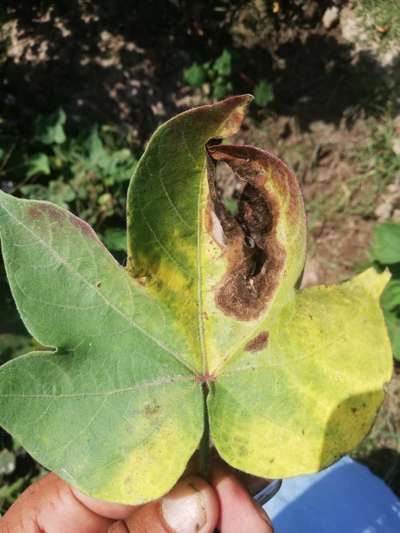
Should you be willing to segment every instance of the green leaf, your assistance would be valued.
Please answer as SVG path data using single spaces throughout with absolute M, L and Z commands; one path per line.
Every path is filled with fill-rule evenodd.
M 65 142 L 66 138 L 64 127 L 66 120 L 66 116 L 63 110 L 59 109 L 58 111 L 50 115 L 42 116 L 39 117 L 36 122 L 36 138 L 41 142 L 48 145 L 55 144 L 61 144 Z
M 109 249 L 116 251 L 126 251 L 127 248 L 126 243 L 126 231 L 119 228 L 107 228 L 104 234 L 103 239 L 104 243 L 107 247 Z
M 91 167 L 96 168 L 107 169 L 110 163 L 110 156 L 105 148 L 102 140 L 99 134 L 98 127 L 97 125 L 91 129 L 87 138 L 84 144 L 88 154 L 88 161 Z
M 374 230 L 371 250 L 372 258 L 385 265 L 389 265 L 400 262 L 400 224 L 393 222 L 388 222 L 375 227 Z
M 215 61 L 213 65 L 213 69 L 219 76 L 224 77 L 228 77 L 231 75 L 232 65 L 232 55 L 226 48 L 222 53 Z
M 396 308 L 400 308 L 400 279 L 392 279 L 385 288 L 382 294 L 381 301 L 382 305 L 384 309 L 392 310 Z
M 133 156 L 130 150 L 125 148 L 125 149 L 118 150 L 112 153 L 110 159 L 109 166 L 107 170 L 108 175 L 105 180 L 107 185 L 112 185 L 116 183 L 125 182 L 130 180 L 136 167 L 137 161 Z
M 31 177 L 38 174 L 50 175 L 51 171 L 50 166 L 50 161 L 47 155 L 43 153 L 38 153 L 29 158 L 26 164 L 27 166 L 27 177 Z
M 265 80 L 261 80 L 256 86 L 254 92 L 254 100 L 257 105 L 261 107 L 265 107 L 274 100 L 274 96 L 273 89 L 270 83 Z
M 127 502 L 148 500 L 166 492 L 181 474 L 200 439 L 203 425 L 202 398 L 185 355 L 189 352 L 186 340 L 172 322 L 168 310 L 149 296 L 115 261 L 86 223 L 50 203 L 19 200 L 0 192 L 0 223 L 3 254 L 12 291 L 22 318 L 31 334 L 44 346 L 58 348 L 28 354 L 3 365 L 0 374 L 0 421 L 34 457 L 86 492 L 108 499 Z
M 49 196 L 48 190 L 46 186 L 35 184 L 30 184 L 32 185 L 24 185 L 20 187 L 21 192 L 24 196 L 28 198 L 32 198 L 40 200 L 48 200 Z
M 201 87 L 207 80 L 207 75 L 205 70 L 203 66 L 196 63 L 193 63 L 189 68 L 184 69 L 183 74 L 184 81 L 189 85 L 195 87 Z
M 74 190 L 66 183 L 60 179 L 50 181 L 48 187 L 48 199 L 53 202 L 62 207 L 68 207 L 68 203 L 73 201 L 76 197 Z
M 398 309 L 395 310 L 391 309 L 385 309 L 385 319 L 395 359 L 400 360 L 400 313 Z
M 0 192 L 0 231 L 7 274 L 18 309 L 29 331 L 46 349 L 17 358 L 0 368 L 0 422 L 39 461 L 93 497 L 135 504 L 159 497 L 171 488 L 181 475 L 194 451 L 204 442 L 203 455 L 208 451 L 207 426 L 219 454 L 230 464 L 248 473 L 266 477 L 281 477 L 319 470 L 353 448 L 369 430 L 383 397 L 383 385 L 391 375 L 391 349 L 378 299 L 390 275 L 369 270 L 340 286 L 296 290 L 305 262 L 306 234 L 304 208 L 298 182 L 288 167 L 274 155 L 254 147 L 219 144 L 219 140 L 237 132 L 251 97 L 239 96 L 182 113 L 158 128 L 138 164 L 128 192 L 128 269 L 118 265 L 85 222 L 50 203 L 20 200 Z M 224 162 L 238 180 L 237 210 L 229 210 L 217 184 L 217 165 Z
M 233 88 L 231 82 L 225 80 L 225 79 L 221 78 L 217 78 L 217 79 L 214 83 L 213 81 L 212 90 L 212 95 L 214 99 L 220 99 L 224 97 L 231 92 Z
M 400 358 L 400 279 L 392 278 L 383 291 L 381 298 L 381 303 L 384 310 L 384 314 L 393 351 L 394 356 L 398 361 Z

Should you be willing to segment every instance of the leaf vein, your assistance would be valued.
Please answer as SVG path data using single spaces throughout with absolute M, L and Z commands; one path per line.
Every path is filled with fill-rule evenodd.
M 91 283 L 79 272 L 73 269 L 69 262 L 52 248 L 48 243 L 37 235 L 31 228 L 27 226 L 21 221 L 9 210 L 3 205 L 1 206 L 6 212 L 16 223 L 22 227 L 42 244 L 58 262 L 64 264 L 71 274 L 81 279 L 83 283 L 96 292 L 105 303 L 125 320 L 151 340 L 161 348 L 175 358 L 181 364 L 193 372 L 195 371 L 184 359 L 182 356 L 172 350 L 129 317 L 123 313 L 120 309 L 104 296 L 104 295 L 96 286 Z M 119 264 L 114 261 L 112 262 L 121 268 Z M 127 275 L 125 271 L 123 272 Z

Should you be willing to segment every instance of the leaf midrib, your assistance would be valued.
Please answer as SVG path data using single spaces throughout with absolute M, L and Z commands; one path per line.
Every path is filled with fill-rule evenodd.
M 141 382 L 128 387 L 101 392 L 81 392 L 66 394 L 34 394 L 0 393 L 0 398 L 16 398 L 39 399 L 81 399 L 85 397 L 102 397 L 107 398 L 114 395 L 129 393 L 137 389 L 142 389 L 150 387 L 156 387 L 164 385 L 175 384 L 179 382 L 193 381 L 192 376 L 183 376 L 180 375 L 168 378 L 164 378 Z
M 201 243 L 202 239 L 202 231 L 203 227 L 202 220 L 202 200 L 204 176 L 204 170 L 207 174 L 207 168 L 203 166 L 203 170 L 200 175 L 203 177 L 200 181 L 199 187 L 197 211 L 197 248 L 196 252 L 197 272 L 197 295 L 198 301 L 197 322 L 201 356 L 202 366 L 202 371 L 203 375 L 207 375 L 208 371 L 208 367 L 207 352 L 206 348 L 204 327 L 203 304 L 203 278 L 202 259 L 201 255 L 202 249 Z

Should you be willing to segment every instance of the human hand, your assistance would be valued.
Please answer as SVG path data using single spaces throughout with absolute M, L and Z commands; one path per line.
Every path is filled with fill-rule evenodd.
M 188 533 L 211 533 L 217 528 L 222 533 L 272 533 L 273 529 L 270 520 L 261 508 L 257 506 L 233 474 L 217 468 L 213 473 L 209 484 L 199 477 L 191 476 L 180 481 L 169 494 L 159 500 L 140 506 L 129 506 L 96 500 L 82 494 L 53 473 L 49 474 L 28 488 L 18 499 L 0 521 L 0 533 Z

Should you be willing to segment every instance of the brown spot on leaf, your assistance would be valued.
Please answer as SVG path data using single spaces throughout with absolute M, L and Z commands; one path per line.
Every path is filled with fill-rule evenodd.
M 269 333 L 266 331 L 264 331 L 259 333 L 256 337 L 251 340 L 246 344 L 245 349 L 247 351 L 257 352 L 265 348 L 268 342 Z
M 278 194 L 286 199 L 289 203 L 285 208 L 290 219 L 295 222 L 301 213 L 303 206 L 302 198 L 297 179 L 292 170 L 280 159 L 270 152 L 246 145 L 242 146 L 228 145 L 211 146 L 208 150 L 211 157 L 215 160 L 225 161 L 241 177 L 257 184 L 257 186 L 263 189 L 266 179 L 272 180 Z
M 96 235 L 94 231 L 90 225 L 81 219 L 77 217 L 74 215 L 70 214 L 70 220 L 73 225 L 79 229 L 80 229 L 83 234 L 91 238 L 96 238 Z
M 38 219 L 41 215 L 42 217 L 42 213 L 39 207 L 35 206 L 33 206 L 29 208 L 28 212 L 28 216 L 33 219 Z
M 144 407 L 143 411 L 144 415 L 148 418 L 150 418 L 157 414 L 160 411 L 161 407 L 159 403 L 155 400 L 150 401 L 152 402 L 147 403 Z
M 56 221 L 60 222 L 65 219 L 64 213 L 58 208 L 48 203 L 44 202 L 33 206 L 29 208 L 28 215 L 33 219 L 38 219 L 42 217 L 46 217 L 52 220 L 56 220 Z
M 211 220 L 210 210 L 218 217 L 225 238 L 224 251 L 228 266 L 224 277 L 217 288 L 215 297 L 216 303 L 226 314 L 242 320 L 256 319 L 265 309 L 275 293 L 284 270 L 286 253 L 277 236 L 277 227 L 280 214 L 279 195 L 276 191 L 281 188 L 281 195 L 290 197 L 286 202 L 286 209 L 296 211 L 293 216 L 298 214 L 299 187 L 296 180 L 284 164 L 272 155 L 252 147 L 219 145 L 220 146 L 207 146 L 208 156 L 208 172 L 210 196 L 207 221 Z M 216 185 L 216 174 L 215 167 L 217 161 L 223 161 L 229 165 L 236 176 L 244 184 L 238 202 L 238 209 L 235 215 L 229 212 L 220 198 Z M 273 189 L 264 187 L 267 179 L 273 180 Z M 208 221 L 207 229 L 214 236 Z M 282 184 L 281 173 L 285 179 Z

